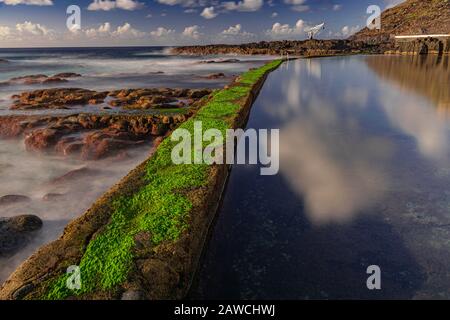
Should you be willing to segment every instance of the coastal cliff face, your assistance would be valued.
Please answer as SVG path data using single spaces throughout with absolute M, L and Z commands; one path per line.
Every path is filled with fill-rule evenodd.
M 384 11 L 381 15 L 381 30 L 370 30 L 366 27 L 351 37 L 350 40 L 382 45 L 388 47 L 394 44 L 391 36 L 396 35 L 410 35 L 433 34 L 448 34 L 450 31 L 450 0 L 407 0 L 405 2 Z
M 319 56 L 354 53 L 371 52 L 377 51 L 375 47 L 361 42 L 353 42 L 346 40 L 304 40 L 302 41 L 288 40 L 282 41 L 264 41 L 256 43 L 251 43 L 236 45 L 227 45 L 223 44 L 199 46 L 187 46 L 175 48 L 171 51 L 175 54 L 188 55 L 202 55 L 225 54 L 250 55 L 287 55 L 285 54 L 300 56 Z

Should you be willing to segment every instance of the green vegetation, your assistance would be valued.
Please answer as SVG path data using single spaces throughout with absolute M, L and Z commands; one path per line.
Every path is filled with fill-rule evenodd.
M 45 298 L 50 299 L 63 299 L 73 295 L 80 295 L 100 290 L 110 290 L 126 280 L 133 263 L 133 254 L 134 238 L 138 233 L 147 232 L 151 237 L 151 245 L 155 246 L 165 241 L 176 241 L 184 230 L 188 227 L 189 215 L 193 205 L 186 195 L 186 191 L 206 185 L 210 166 L 204 164 L 174 165 L 171 159 L 171 151 L 178 142 L 173 142 L 169 139 L 165 139 L 146 165 L 145 180 L 147 184 L 130 197 L 121 197 L 112 204 L 113 212 L 109 223 L 104 230 L 90 241 L 79 264 L 81 272 L 82 288 L 74 292 L 66 288 L 66 274 L 49 284 L 50 288 Z M 247 72 L 241 76 L 242 81 L 235 86 L 213 93 L 209 102 L 195 115 L 179 127 L 194 133 L 194 121 L 202 121 L 203 130 L 214 128 L 223 131 L 231 127 L 232 118 L 240 108 L 239 101 L 250 93 L 253 84 L 261 78 L 265 73 L 281 64 L 281 60 L 276 60 L 260 68 Z

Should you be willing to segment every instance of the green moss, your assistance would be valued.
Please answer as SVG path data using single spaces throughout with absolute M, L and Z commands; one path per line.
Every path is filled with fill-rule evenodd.
M 67 275 L 63 275 L 50 284 L 50 288 L 45 298 L 50 299 L 63 299 L 73 295 L 80 295 L 100 290 L 111 290 L 126 281 L 133 262 L 134 237 L 141 232 L 148 232 L 151 236 L 151 245 L 157 245 L 165 241 L 176 241 L 188 227 L 189 215 L 193 205 L 183 191 L 191 190 L 206 185 L 210 167 L 205 164 L 188 164 L 174 165 L 171 158 L 171 151 L 178 142 L 174 142 L 166 138 L 161 144 L 146 166 L 145 186 L 129 197 L 121 197 L 112 204 L 113 211 L 109 224 L 89 243 L 79 264 L 81 273 L 82 287 L 79 291 L 72 291 L 66 288 Z M 282 61 L 274 61 L 260 68 L 243 74 L 241 84 L 213 93 L 210 101 L 193 117 L 179 126 L 194 134 L 194 121 L 202 121 L 202 129 L 218 129 L 224 133 L 230 125 L 227 119 L 235 114 L 241 107 L 235 102 L 249 94 L 252 85 L 269 70 L 279 65 Z M 192 146 L 192 154 L 196 152 Z
M 229 102 L 217 102 L 215 101 L 208 104 L 208 108 L 201 109 L 198 113 L 197 115 L 202 118 L 223 118 L 228 117 L 234 114 L 240 107 L 238 104 Z

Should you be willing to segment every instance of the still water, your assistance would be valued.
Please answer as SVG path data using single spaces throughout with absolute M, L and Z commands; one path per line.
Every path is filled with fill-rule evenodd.
M 257 129 L 280 128 L 280 173 L 274 176 L 259 176 L 259 166 L 234 165 L 224 199 L 198 274 L 190 294 L 191 298 L 304 299 L 360 298 L 450 298 L 450 69 L 448 57 L 355 56 L 292 61 L 283 65 L 269 76 L 252 110 L 247 127 Z M 381 268 L 381 290 L 367 290 L 367 268 L 372 264 Z

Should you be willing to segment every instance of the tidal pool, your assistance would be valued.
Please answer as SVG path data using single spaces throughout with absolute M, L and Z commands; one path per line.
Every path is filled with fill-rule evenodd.
M 247 128 L 262 129 L 280 129 L 280 172 L 274 176 L 261 176 L 258 165 L 234 165 L 218 217 L 211 231 L 210 241 L 190 293 L 191 298 L 224 299 L 305 299 L 450 298 L 450 74 L 449 57 L 351 56 L 291 61 L 284 64 L 269 76 L 252 109 Z M 369 276 L 366 271 L 371 264 L 381 268 L 381 290 L 367 290 L 366 281 Z

